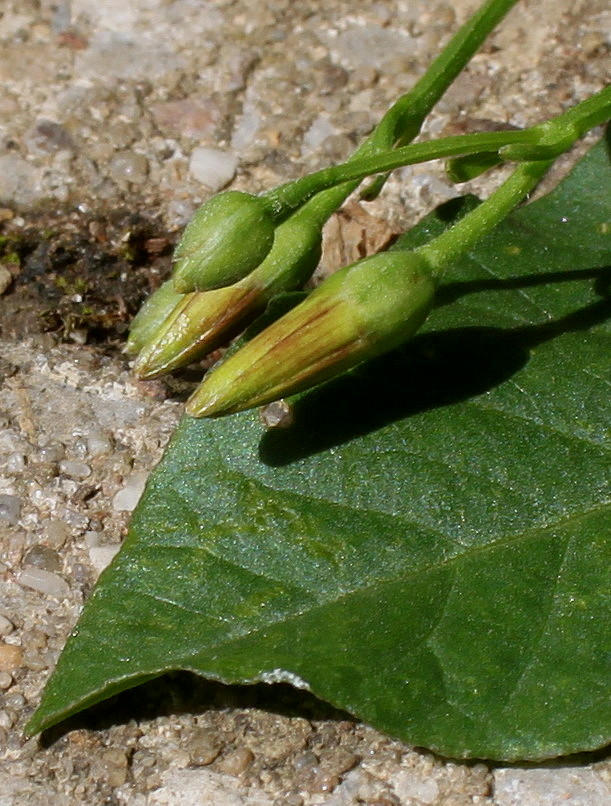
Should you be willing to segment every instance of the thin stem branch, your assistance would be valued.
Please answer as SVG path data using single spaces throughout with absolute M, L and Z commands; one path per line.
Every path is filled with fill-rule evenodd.
M 467 251 L 499 223 L 521 202 L 529 195 L 552 165 L 554 160 L 528 162 L 520 164 L 510 177 L 485 201 L 447 230 L 426 244 L 413 251 L 426 259 L 434 276 L 439 279 L 446 269 L 454 263 L 458 257 Z

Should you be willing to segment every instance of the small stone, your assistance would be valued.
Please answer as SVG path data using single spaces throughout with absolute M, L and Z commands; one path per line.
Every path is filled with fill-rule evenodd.
M 112 450 L 112 444 L 109 436 L 100 431 L 92 431 L 87 435 L 86 440 L 88 452 L 90 456 L 95 457 L 107 454 Z
M 0 690 L 4 691 L 10 688 L 13 682 L 13 678 L 11 674 L 7 671 L 3 670 L 4 671 L 0 671 Z
M 0 522 L 13 526 L 18 523 L 21 513 L 21 501 L 19 497 L 7 494 L 0 494 Z
M 69 526 L 76 530 L 85 531 L 89 525 L 89 518 L 81 513 L 66 507 L 59 509 L 58 514 L 65 522 Z
M 40 190 L 40 175 L 36 169 L 15 153 L 10 153 L 0 156 L 0 204 L 13 204 L 19 207 L 27 207 L 39 198 Z
M 318 760 L 316 756 L 313 752 L 308 750 L 298 755 L 293 762 L 296 770 L 300 772 L 313 770 L 318 767 Z
M 109 169 L 109 173 L 112 179 L 118 182 L 141 183 L 146 179 L 148 172 L 148 161 L 144 155 L 130 150 L 124 150 L 116 153 L 110 161 Z
M 26 651 L 23 656 L 23 666 L 32 671 L 39 672 L 45 670 L 49 664 L 41 654 L 35 651 Z
M 112 561 L 121 548 L 119 544 L 113 545 L 92 546 L 88 549 L 91 565 L 99 575 Z
M 44 528 L 46 543 L 52 548 L 57 550 L 63 547 L 69 535 L 69 530 L 67 526 L 63 521 L 56 519 L 51 519 L 46 523 Z
M 263 424 L 270 429 L 284 429 L 289 428 L 292 424 L 294 419 L 293 410 L 290 404 L 286 401 L 282 399 L 268 404 L 260 409 L 260 417 Z
M 25 468 L 26 464 L 26 458 L 24 454 L 18 452 L 14 452 L 8 457 L 6 465 L 8 472 L 14 474 L 18 474 L 23 472 Z
M 95 758 L 91 770 L 93 776 L 97 779 L 104 778 L 112 788 L 121 786 L 126 782 L 128 761 L 125 752 L 117 748 L 107 748 L 100 756 Z
M 141 471 L 135 471 L 127 477 L 123 488 L 117 492 L 113 498 L 112 504 L 114 511 L 133 511 L 135 508 L 144 490 L 148 476 L 148 473 Z
M 91 474 L 91 470 L 90 466 L 83 462 L 72 460 L 62 460 L 59 465 L 60 471 L 64 474 L 72 478 L 80 480 L 87 478 Z
M 189 170 L 194 179 L 200 182 L 213 192 L 217 192 L 229 184 L 235 175 L 238 163 L 237 157 L 233 154 L 219 149 L 199 147 L 193 150 L 189 164 Z
M 58 463 L 64 456 L 64 450 L 63 445 L 54 443 L 55 444 L 47 444 L 39 446 L 38 455 L 38 459 L 40 462 L 51 463 Z
M 327 117 L 320 115 L 314 121 L 304 135 L 302 145 L 302 154 L 305 155 L 317 149 L 321 144 L 335 133 L 335 129 L 330 121 Z
M 4 615 L 0 615 L 0 635 L 7 635 L 13 632 L 15 628 L 13 623 Z
M 212 98 L 204 102 L 187 98 L 179 100 L 163 102 L 153 105 L 151 110 L 157 124 L 162 129 L 170 132 L 174 135 L 198 139 L 213 137 L 217 127 L 222 119 L 222 111 Z
M 24 695 L 18 691 L 7 693 L 4 698 L 4 704 L 8 707 L 14 709 L 19 709 L 23 708 L 26 703 Z
M 524 768 L 501 768 L 494 771 L 494 802 L 500 806 L 516 806 L 520 804 L 529 804 L 529 806 L 556 806 L 560 804 L 571 806 L 609 806 L 609 789 L 602 779 L 590 768 L 569 767 L 522 769 Z
M 28 550 L 23 559 L 23 565 L 30 567 L 42 569 L 53 572 L 60 571 L 62 564 L 61 559 L 58 553 L 53 549 L 42 544 L 37 544 Z
M 7 290 L 11 284 L 13 278 L 11 272 L 4 266 L 0 264 L 0 295 L 4 294 Z
M 21 667 L 23 660 L 23 652 L 22 647 L 9 644 L 0 643 L 0 671 L 5 672 L 11 672 Z
M 0 728 L 6 729 L 10 729 L 14 723 L 14 718 L 5 710 L 0 710 Z
M 69 596 L 70 589 L 66 581 L 56 574 L 39 568 L 26 568 L 18 575 L 17 580 L 20 585 L 37 591 L 43 594 L 59 599 L 63 599 Z
M 199 730 L 193 736 L 189 742 L 187 748 L 190 758 L 191 764 L 198 766 L 205 766 L 213 762 L 219 754 L 220 750 L 220 746 L 218 742 L 213 739 L 208 731 L 204 730 Z
M 61 125 L 56 122 L 47 120 L 38 120 L 36 124 L 27 131 L 24 136 L 24 142 L 29 152 L 36 156 L 42 156 L 54 153 L 58 151 L 74 151 L 74 144 L 69 134 Z
M 424 777 L 415 770 L 401 770 L 395 777 L 393 783 L 395 792 L 402 802 L 413 799 L 426 804 L 435 803 L 439 795 L 439 791 L 437 783 L 434 779 Z
M 247 747 L 241 747 L 229 753 L 219 762 L 218 767 L 220 772 L 236 777 L 242 774 L 254 760 L 254 754 Z

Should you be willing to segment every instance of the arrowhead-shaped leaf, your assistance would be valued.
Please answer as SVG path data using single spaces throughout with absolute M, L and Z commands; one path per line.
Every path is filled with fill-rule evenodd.
M 101 578 L 65 650 L 28 730 L 37 732 L 104 698 L 170 670 L 182 669 L 227 682 L 284 680 L 302 686 L 392 735 L 452 756 L 521 759 L 548 757 L 602 746 L 611 739 L 610 593 L 611 537 L 609 422 L 610 346 L 611 171 L 605 146 L 599 143 L 552 194 L 513 215 L 458 265 L 424 331 L 406 347 L 299 398 L 290 429 L 266 432 L 253 411 L 218 421 L 184 420 L 149 483 L 122 551 Z M 429 218 L 401 245 L 421 240 L 447 224 L 448 206 Z

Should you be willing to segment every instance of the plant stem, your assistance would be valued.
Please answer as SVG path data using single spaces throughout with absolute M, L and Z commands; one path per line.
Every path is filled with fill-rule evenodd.
M 527 197 L 540 181 L 555 160 L 528 162 L 519 165 L 510 177 L 485 201 L 447 230 L 426 244 L 413 251 L 428 261 L 433 276 L 439 280 L 446 269 L 461 255 L 467 251 L 508 215 L 511 210 Z
M 452 136 L 422 143 L 413 144 L 375 154 L 364 158 L 352 160 L 320 170 L 272 191 L 286 208 L 296 208 L 300 206 L 304 197 L 319 190 L 337 186 L 347 181 L 360 181 L 369 176 L 409 165 L 443 158 L 488 152 L 497 152 L 504 147 L 523 144 L 537 149 L 538 141 L 534 128 L 522 131 L 512 131 L 490 132 Z M 317 190 L 311 190 L 314 184 Z
M 518 0 L 486 0 L 478 10 L 464 23 L 410 91 L 399 98 L 385 114 L 369 137 L 359 146 L 348 161 L 355 160 L 411 142 L 418 135 L 426 117 L 434 106 L 498 23 L 515 4 Z M 308 184 L 309 176 L 264 194 L 279 219 L 287 216 L 315 193 L 324 191 L 324 186 L 316 187 Z M 348 195 L 356 188 L 363 177 L 356 180 L 346 180 L 346 186 L 333 188 L 321 206 L 328 207 L 327 218 L 340 206 Z M 299 183 L 298 194 L 293 195 L 289 189 Z
M 505 160 L 546 160 L 560 155 L 592 127 L 608 120 L 611 115 L 611 87 L 607 87 L 558 116 L 526 130 L 470 134 L 443 138 L 375 153 L 369 156 L 351 159 L 342 164 L 331 166 L 269 191 L 264 197 L 270 200 L 279 217 L 302 205 L 309 196 L 323 189 L 339 185 L 346 181 L 361 180 L 368 176 L 421 162 L 448 157 L 499 151 Z

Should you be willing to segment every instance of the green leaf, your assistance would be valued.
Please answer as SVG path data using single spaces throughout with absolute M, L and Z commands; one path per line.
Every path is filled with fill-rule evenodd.
M 611 739 L 610 533 L 611 529 L 609 425 L 610 272 L 611 172 L 604 144 L 598 144 L 551 195 L 517 212 L 458 265 L 426 327 L 408 346 L 298 398 L 293 427 L 266 432 L 253 412 L 213 421 L 184 419 L 139 504 L 123 549 L 103 575 L 61 657 L 28 730 L 37 732 L 96 702 L 170 670 L 184 669 L 224 682 L 290 681 L 400 739 L 455 757 L 535 759 L 600 747 Z M 419 242 L 449 223 L 461 205 L 453 202 L 425 220 L 399 247 Z

